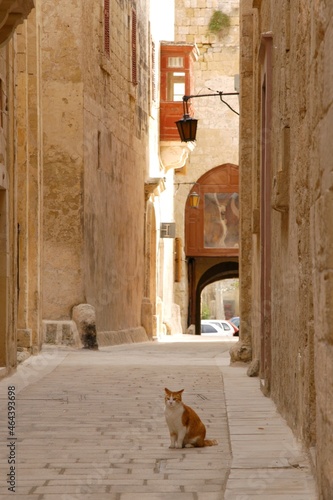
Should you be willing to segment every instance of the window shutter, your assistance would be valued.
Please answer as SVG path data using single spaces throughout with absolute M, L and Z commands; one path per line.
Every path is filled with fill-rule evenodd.
M 109 56 L 110 54 L 110 0 L 104 0 L 104 50 L 105 54 Z
M 133 8 L 132 13 L 132 41 L 131 39 L 132 47 L 132 83 L 136 86 L 138 82 L 137 67 L 137 19 L 136 12 Z

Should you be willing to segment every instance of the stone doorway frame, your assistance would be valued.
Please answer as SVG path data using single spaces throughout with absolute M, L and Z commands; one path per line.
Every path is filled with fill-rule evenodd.
M 203 289 L 208 285 L 219 280 L 235 278 L 239 278 L 239 269 L 238 258 L 234 258 L 233 260 L 225 259 L 216 259 L 204 257 L 203 258 L 197 257 L 199 258 L 191 258 L 188 263 L 189 267 L 189 324 L 195 324 L 195 334 L 200 336 L 201 330 L 201 294 Z

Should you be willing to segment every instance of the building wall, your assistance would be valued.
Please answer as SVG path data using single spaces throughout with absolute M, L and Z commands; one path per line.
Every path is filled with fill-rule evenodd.
M 84 4 L 83 13 L 84 24 L 83 35 L 83 80 L 84 84 L 83 107 L 84 133 L 84 202 L 85 294 L 87 301 L 96 307 L 99 331 L 124 330 L 141 325 L 141 306 L 144 290 L 144 183 L 149 165 L 148 142 L 149 82 L 149 66 L 150 48 L 148 30 L 148 9 L 146 1 L 136 2 L 137 24 L 137 57 L 138 85 L 131 83 L 131 26 L 132 2 L 111 2 L 110 56 L 102 54 L 100 26 L 102 10 L 92 1 Z M 93 45 L 89 36 L 90 32 L 94 34 Z
M 318 481 L 320 498 L 330 498 L 332 490 L 332 418 L 333 396 L 330 384 L 332 359 L 332 341 L 330 316 L 332 307 L 332 263 L 331 252 L 333 233 L 325 222 L 332 211 L 331 168 L 331 143 L 328 133 L 332 125 L 332 67 L 330 45 L 333 39 L 332 22 L 332 7 L 298 1 L 271 2 L 260 0 L 242 3 L 241 56 L 241 136 L 240 140 L 241 196 L 242 210 L 252 215 L 242 220 L 242 253 L 249 248 L 250 261 L 247 270 L 243 265 L 243 283 L 241 282 L 241 316 L 243 321 L 244 300 L 250 299 L 247 284 L 251 285 L 252 311 L 246 310 L 248 321 L 247 341 L 251 342 L 254 358 L 261 361 L 260 374 L 264 391 L 270 394 L 296 435 L 302 439 L 307 447 L 315 449 Z M 272 60 L 271 97 L 267 102 L 272 122 L 262 141 L 261 112 L 263 108 L 262 87 L 267 39 L 272 36 Z M 262 246 L 264 239 L 260 223 L 265 217 L 261 206 L 267 187 L 271 191 L 270 200 L 271 231 L 269 241 L 271 255 L 263 254 Z M 262 147 L 270 156 L 270 184 L 263 190 Z M 262 272 L 270 274 L 271 293 L 269 301 L 263 302 L 261 295 Z M 263 343 L 269 359 L 263 364 Z
M 258 302 L 259 272 L 254 269 L 250 272 L 251 266 L 255 264 L 252 260 L 252 253 L 258 250 L 259 244 L 257 236 L 259 225 L 258 195 L 257 191 L 260 184 L 257 171 L 253 168 L 255 153 L 254 148 L 257 138 L 255 124 L 258 117 L 255 112 L 253 98 L 255 85 L 253 71 L 253 21 L 254 12 L 252 8 L 252 0 L 244 0 L 240 6 L 240 121 L 239 125 L 240 137 L 239 157 L 240 169 L 240 238 L 241 236 L 239 267 L 240 281 L 240 314 L 242 325 L 240 335 L 241 345 L 249 346 L 258 353 L 260 348 L 260 342 L 252 333 L 252 324 L 258 326 L 259 306 Z
M 115 332 L 141 327 L 141 308 L 144 290 L 144 181 L 149 162 L 148 147 L 148 86 L 149 62 L 148 9 L 146 0 L 136 2 L 137 26 L 137 51 L 138 85 L 131 83 L 131 35 L 132 9 L 135 5 L 133 1 L 110 2 L 110 50 L 106 54 L 104 42 L 104 15 L 103 2 L 42 2 L 43 23 L 42 40 L 43 62 L 44 181 L 44 296 L 43 319 L 48 320 L 69 320 L 73 305 L 87 302 L 96 308 L 96 327 L 99 332 Z
M 311 344 L 315 377 L 316 409 L 317 466 L 319 490 L 323 498 L 329 498 L 333 490 L 332 470 L 333 466 L 333 421 L 332 417 L 333 399 L 332 384 L 328 383 L 332 378 L 333 356 L 332 318 L 333 304 L 333 232 L 329 224 L 333 211 L 332 180 L 332 142 L 330 132 L 333 120 L 332 56 L 333 28 L 333 5 L 313 4 L 307 17 L 307 26 L 304 26 L 304 37 L 311 33 L 311 41 L 307 55 L 311 60 L 309 85 L 311 89 L 307 104 L 311 118 L 311 128 L 308 142 L 310 149 L 308 185 L 311 193 L 311 204 L 309 218 L 310 227 L 311 273 L 313 292 L 313 312 L 315 341 L 313 349 Z M 302 81 L 309 74 L 307 70 L 301 76 Z M 307 302 L 311 305 L 311 297 Z
M 195 0 L 188 2 L 184 0 L 175 0 L 175 42 L 196 43 L 199 54 L 198 58 L 193 65 L 194 94 L 207 94 L 218 91 L 235 92 L 235 77 L 239 72 L 239 1 Z M 219 97 L 204 97 L 191 100 L 194 111 L 194 117 L 198 119 L 198 127 L 196 144 L 184 168 L 176 171 L 175 180 L 175 218 L 177 225 L 177 236 L 184 240 L 184 221 L 185 205 L 189 192 L 199 177 L 209 170 L 225 163 L 238 164 L 239 118 L 226 105 L 220 102 Z M 187 328 L 188 302 L 187 277 L 187 269 L 185 263 L 185 255 L 183 252 L 182 280 L 175 284 L 175 292 L 176 302 L 181 306 L 182 323 L 184 332 Z M 228 15 L 230 19 L 230 27 L 225 29 L 218 35 L 209 33 L 208 26 L 213 12 L 218 9 Z M 235 110 L 239 112 L 239 99 L 237 95 L 224 98 Z
M 17 305 L 17 224 L 16 204 L 14 200 L 17 192 L 17 187 L 14 173 L 16 165 L 14 153 L 14 145 L 13 122 L 15 114 L 14 102 L 14 63 L 16 52 L 12 41 L 0 49 L 1 111 L 0 146 L 1 155 L 0 176 L 0 208 L 1 212 L 0 225 L 0 315 L 0 365 L 1 369 L 0 375 L 4 375 L 16 366 L 16 333 L 17 317 L 15 313 Z M 8 112 L 4 112 L 7 106 Z
M 36 115 L 36 101 L 29 102 L 25 88 L 22 95 L 22 80 L 26 77 L 29 90 L 36 85 L 36 47 L 33 42 L 34 35 L 36 31 L 36 22 L 34 10 L 31 15 L 32 25 L 30 32 L 26 19 L 34 6 L 32 0 L 19 0 L 15 2 L 1 4 L 0 9 L 2 24 L 0 30 L 0 77 L 1 81 L 0 90 L 0 378 L 9 373 L 17 366 L 17 349 L 26 349 L 32 352 L 34 343 L 37 351 L 40 345 L 39 286 L 39 253 L 37 247 L 40 235 L 37 215 L 39 199 L 39 192 L 36 185 L 39 169 L 38 135 L 39 125 Z M 28 233 L 37 240 L 29 242 L 27 237 Z M 28 197 L 33 200 L 30 212 Z M 27 311 L 32 305 L 34 310 Z M 31 278 L 28 282 L 29 272 Z
M 205 94 L 218 91 L 229 92 L 235 92 L 235 77 L 239 72 L 239 0 L 227 1 L 215 0 L 211 2 L 199 0 L 191 1 L 191 7 L 187 6 L 188 2 L 181 0 L 175 0 L 175 42 L 196 43 L 199 52 L 199 56 L 193 67 L 194 77 L 194 94 Z M 199 169 L 201 174 L 211 168 L 224 163 L 231 163 L 238 164 L 238 117 L 221 102 L 218 97 L 192 99 L 195 116 L 198 120 L 197 145 L 191 156 L 191 171 Z M 215 9 L 219 9 L 230 17 L 230 28 L 224 28 L 218 36 L 209 32 L 208 27 L 210 19 Z M 235 110 L 239 112 L 238 95 L 224 98 Z M 223 144 L 223 147 L 215 147 L 219 144 Z
M 1 137 L 1 181 L 0 202 L 2 215 L 0 256 L 1 270 L 1 316 L 7 319 L 0 324 L 1 367 L 16 366 L 16 349 L 23 349 L 30 353 L 37 353 L 43 341 L 51 342 L 67 335 L 74 305 L 88 302 L 95 308 L 97 332 L 106 343 L 146 340 L 154 334 L 154 319 L 162 324 L 165 311 L 157 320 L 156 301 L 157 277 L 160 268 L 159 289 L 169 291 L 170 273 L 166 262 L 173 264 L 173 242 L 160 243 L 158 237 L 159 221 L 163 220 L 158 203 L 160 188 L 148 199 L 145 187 L 151 176 L 162 175 L 158 150 L 158 95 L 153 95 L 152 71 L 158 71 L 158 61 L 153 62 L 148 1 L 110 1 L 109 54 L 105 48 L 105 31 L 104 2 L 36 2 L 34 10 L 26 24 L 18 29 L 12 43 L 1 50 L 1 71 L 5 111 Z M 132 81 L 133 56 L 132 33 L 136 37 L 137 82 Z M 14 6 L 17 10 L 24 4 L 26 16 L 33 6 L 32 0 L 18 0 Z M 171 297 L 164 292 L 166 316 L 172 315 Z M 136 30 L 132 30 L 133 10 L 136 10 Z M 152 225 L 150 237 L 145 237 L 146 225 Z M 167 197 L 167 206 L 172 206 L 172 189 Z M 154 206 L 154 213 L 147 217 L 148 206 Z M 148 253 L 146 243 L 150 238 L 151 249 Z
M 83 100 L 83 70 L 81 62 L 83 54 L 82 39 L 83 24 L 82 7 L 76 2 L 53 2 L 47 1 L 41 3 L 42 28 L 41 32 L 43 107 L 43 176 L 44 183 L 43 212 L 44 250 L 43 261 L 43 319 L 52 320 L 69 319 L 72 307 L 79 303 L 85 302 L 84 279 L 83 201 L 84 179 Z
M 30 14 L 27 21 L 16 29 L 16 41 L 17 55 L 16 65 L 17 147 L 17 214 L 19 227 L 18 238 L 18 259 L 19 263 L 18 276 L 19 285 L 18 302 L 18 329 L 17 333 L 18 347 L 27 350 L 32 353 L 36 353 L 40 350 L 42 343 L 42 298 L 41 275 L 41 263 L 43 243 L 42 232 L 42 125 L 41 98 L 39 29 L 40 25 L 39 10 L 35 9 Z

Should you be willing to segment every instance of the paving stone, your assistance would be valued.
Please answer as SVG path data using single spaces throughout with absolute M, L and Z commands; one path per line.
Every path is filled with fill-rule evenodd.
M 170 493 L 162 492 L 158 493 L 151 493 L 148 492 L 144 493 L 135 493 L 135 500 L 170 500 Z M 192 493 L 185 493 L 172 493 L 172 500 L 197 500 L 198 496 Z M 133 493 L 124 493 L 120 495 L 120 500 L 134 500 Z M 216 499 L 210 499 L 213 500 L 218 500 Z
M 6 400 L 7 385 L 17 385 L 17 493 L 9 495 L 5 484 L 8 454 L 5 446 L 8 430 L 4 419 L 0 419 L 0 500 L 15 498 L 43 500 L 237 500 L 256 498 L 264 500 L 315 500 L 314 484 L 309 465 L 291 431 L 277 412 L 272 401 L 261 394 L 258 379 L 246 377 L 246 367 L 228 367 L 230 343 L 198 341 L 192 342 L 185 336 L 186 342 L 149 343 L 115 346 L 89 352 L 68 347 L 58 350 L 48 346 L 41 357 L 46 363 L 37 371 L 29 358 L 12 377 L 0 381 L 0 400 Z M 176 390 L 184 388 L 184 401 L 195 409 L 207 426 L 207 438 L 219 439 L 218 446 L 196 449 L 170 450 L 168 430 L 164 418 L 164 386 Z M 299 456 L 300 468 L 291 467 L 290 460 L 297 461 Z

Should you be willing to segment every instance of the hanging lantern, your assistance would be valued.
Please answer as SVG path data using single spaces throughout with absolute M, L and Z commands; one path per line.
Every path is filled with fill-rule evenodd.
M 189 203 L 191 208 L 198 208 L 200 200 L 200 196 L 197 192 L 193 191 L 189 196 Z
M 184 114 L 183 118 L 177 121 L 176 123 L 179 135 L 182 142 L 189 142 L 194 141 L 196 140 L 196 136 L 197 126 L 198 120 L 196 119 L 190 118 L 189 115 Z

